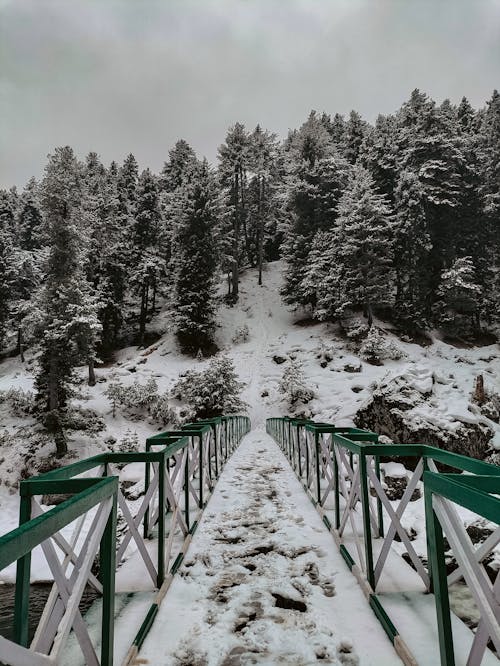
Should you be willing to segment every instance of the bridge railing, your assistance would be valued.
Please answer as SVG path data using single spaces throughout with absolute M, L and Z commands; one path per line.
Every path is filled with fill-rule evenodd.
M 226 461 L 250 426 L 249 418 L 242 416 L 228 416 L 185 425 L 180 430 L 161 433 L 146 440 L 146 452 L 101 454 L 23 481 L 20 485 L 20 527 L 0 538 L 0 570 L 17 561 L 14 625 L 14 642 L 0 636 L 0 662 L 7 664 L 59 664 L 69 632 L 73 630 L 88 665 L 109 665 L 113 663 L 114 594 L 116 571 L 125 558 L 128 547 L 133 541 L 151 580 L 151 587 L 159 589 L 156 607 L 163 597 L 167 570 L 173 575 L 180 564 L 188 542 L 197 525 L 191 513 L 201 511 Z M 28 623 L 30 594 L 31 551 L 40 544 L 54 581 L 53 586 L 29 649 Z M 103 597 L 101 653 L 98 658 L 78 606 L 87 584 Z M 117 467 L 131 463 L 144 463 L 144 493 L 129 501 Z M 62 503 L 46 512 L 39 499 L 41 495 L 69 495 Z M 157 538 L 156 557 L 152 557 L 146 541 L 153 536 Z M 99 576 L 93 575 L 92 566 L 96 555 L 100 556 Z M 73 535 L 69 538 L 61 531 L 73 525 Z
M 288 418 L 268 419 L 267 429 L 281 447 L 334 537 L 345 560 L 364 588 L 371 605 L 393 641 L 395 629 L 380 603 L 380 594 L 390 585 L 395 574 L 395 553 L 391 547 L 395 539 L 401 542 L 406 552 L 405 558 L 420 579 L 423 593 L 435 590 L 442 664 L 448 666 L 454 664 L 450 614 L 447 594 L 448 586 L 462 579 L 466 582 L 481 614 L 480 629 L 474 641 L 468 666 L 480 664 L 490 639 L 500 655 L 500 574 L 493 585 L 482 565 L 500 541 L 500 498 L 493 496 L 500 493 L 500 468 L 472 458 L 421 444 L 410 445 L 380 444 L 376 433 L 354 428 L 340 428 L 332 425 Z M 404 523 L 411 502 L 424 486 L 426 498 L 426 537 L 428 558 L 419 557 Z M 393 499 L 381 475 L 381 461 L 383 457 L 393 459 L 403 459 L 413 470 L 399 499 Z M 498 526 L 479 547 L 474 548 L 453 503 L 468 508 Z M 458 566 L 443 579 L 444 561 L 443 549 L 437 548 L 443 528 Z M 439 473 L 438 465 L 452 471 L 452 474 Z

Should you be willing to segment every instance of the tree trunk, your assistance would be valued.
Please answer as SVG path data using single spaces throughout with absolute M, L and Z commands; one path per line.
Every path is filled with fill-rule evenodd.
M 371 304 L 369 302 L 365 302 L 364 307 L 364 315 L 367 319 L 368 328 L 371 329 L 371 328 L 373 324 L 373 316 Z
M 93 358 L 91 358 L 88 362 L 88 385 L 91 386 L 95 386 L 96 384 L 95 366 L 95 362 Z
M 23 334 L 21 326 L 18 327 L 17 336 L 17 347 L 16 351 L 17 353 L 20 357 L 21 362 L 23 363 L 25 362 L 24 351 Z
M 60 409 L 58 389 L 58 369 L 57 358 L 54 354 L 50 361 L 50 367 L 48 381 L 48 418 L 47 423 L 48 429 L 54 436 L 54 440 L 56 447 L 56 453 L 59 458 L 68 453 L 67 443 L 62 426 L 60 416 Z
M 141 290 L 141 305 L 139 327 L 139 345 L 141 348 L 144 344 L 146 327 L 146 322 L 148 302 L 148 292 L 149 288 L 147 280 L 145 280 L 142 285 Z
M 239 173 L 235 169 L 234 180 L 235 206 L 235 214 L 233 228 L 233 247 L 232 270 L 232 296 L 236 301 L 238 297 L 239 277 L 239 241 L 240 227 L 239 192 Z
M 258 285 L 261 286 L 262 284 L 263 249 L 264 224 L 263 213 L 263 205 L 265 182 L 264 176 L 259 176 L 259 199 L 258 203 L 259 225 L 258 230 L 259 234 L 258 241 Z

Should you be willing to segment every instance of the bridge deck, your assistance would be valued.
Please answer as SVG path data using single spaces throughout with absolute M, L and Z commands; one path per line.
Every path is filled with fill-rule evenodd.
M 330 535 L 312 505 L 305 499 L 304 492 L 284 456 L 270 437 L 261 431 L 254 431 L 245 438 L 223 472 L 196 534 L 184 564 L 173 583 L 139 655 L 140 663 L 182 666 L 234 666 L 246 664 L 294 664 L 333 663 L 389 666 L 402 663 L 368 605 L 354 578 L 349 572 Z

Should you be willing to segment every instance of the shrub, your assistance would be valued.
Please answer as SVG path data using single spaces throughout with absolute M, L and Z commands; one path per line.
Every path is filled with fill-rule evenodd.
M 245 324 L 237 328 L 233 336 L 232 341 L 235 344 L 243 343 L 248 341 L 249 337 L 249 331 L 248 326 Z
M 371 363 L 378 364 L 385 360 L 399 360 L 405 356 L 404 352 L 391 340 L 386 338 L 381 334 L 380 330 L 373 326 L 368 333 L 360 348 L 360 356 Z
M 11 388 L 6 391 L 0 391 L 0 403 L 4 403 L 7 404 L 12 415 L 16 417 L 21 417 L 29 415 L 33 413 L 35 408 L 35 394 L 31 391 L 25 391 L 20 388 Z
M 297 361 L 291 360 L 284 371 L 279 386 L 287 401 L 290 408 L 296 407 L 298 403 L 306 404 L 315 397 L 315 393 L 307 384 L 301 365 Z
M 246 405 L 239 396 L 244 385 L 238 379 L 232 362 L 228 357 L 221 355 L 212 359 L 205 370 L 200 371 L 190 370 L 180 375 L 178 380 L 172 388 L 172 397 L 184 403 L 187 407 L 183 420 L 199 419 L 234 413 L 246 409 Z

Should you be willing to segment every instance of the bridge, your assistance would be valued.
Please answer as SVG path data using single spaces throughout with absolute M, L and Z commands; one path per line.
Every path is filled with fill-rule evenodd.
M 227 416 L 194 423 L 149 438 L 142 453 L 104 453 L 20 482 L 20 526 L 0 538 L 0 569 L 16 565 L 16 587 L 12 637 L 0 636 L 0 662 L 14 666 L 53 664 L 128 665 L 149 664 L 344 663 L 470 665 L 500 663 L 500 575 L 492 564 L 500 538 L 500 467 L 422 444 L 400 445 L 380 443 L 376 432 L 288 418 L 267 419 L 266 431 L 251 431 L 247 416 Z M 31 556 L 40 546 L 53 579 L 52 588 L 34 633 L 29 625 Z M 383 474 L 387 459 L 403 461 L 411 472 L 397 497 L 390 493 Z M 407 522 L 420 495 L 425 506 L 425 559 L 417 549 Z M 450 594 L 458 583 L 473 604 L 476 620 L 472 629 L 453 612 Z M 463 524 L 464 511 L 481 517 L 490 528 L 487 537 L 474 544 Z M 79 606 L 85 592 L 91 588 L 96 599 L 85 614 Z M 336 652 L 332 653 L 328 639 L 340 630 L 352 638 L 352 643 L 335 636 Z M 40 498 L 59 494 L 61 502 L 47 510 Z M 219 628 L 232 621 L 232 639 L 221 649 L 225 639 Z M 250 579 L 252 596 L 238 598 L 236 590 Z M 138 484 L 123 472 L 132 467 L 141 473 Z M 264 618 L 272 618 L 276 628 L 265 636 Z M 286 646 L 272 647 L 278 631 Z M 172 655 L 172 647 L 182 638 L 184 648 Z M 204 656 L 196 655 L 195 642 L 204 648 Z

